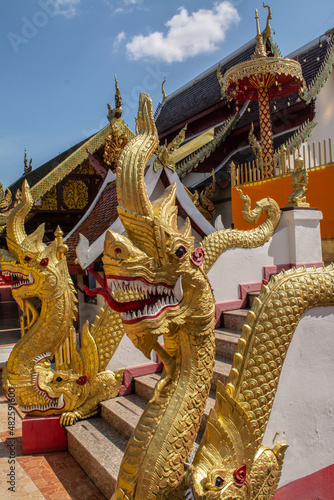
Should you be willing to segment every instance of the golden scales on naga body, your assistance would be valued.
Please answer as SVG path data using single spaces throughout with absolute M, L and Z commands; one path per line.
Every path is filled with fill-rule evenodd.
M 138 349 L 148 357 L 153 349 L 164 363 L 163 372 L 127 446 L 119 473 L 114 500 L 186 499 L 191 489 L 194 499 L 271 499 L 277 489 L 287 443 L 277 443 L 272 450 L 261 445 L 273 402 L 283 362 L 297 324 L 303 313 L 313 306 L 334 304 L 334 267 L 283 271 L 264 286 L 247 318 L 238 346 L 227 385 L 218 384 L 215 408 L 211 409 L 203 439 L 189 468 L 186 463 L 195 441 L 210 389 L 215 356 L 214 315 L 215 303 L 207 273 L 221 254 L 230 247 L 256 247 L 268 241 L 280 221 L 280 211 L 275 201 L 265 197 L 251 212 L 249 197 L 244 197 L 244 211 L 248 220 L 256 221 L 263 212 L 268 218 L 258 227 L 249 231 L 223 230 L 211 234 L 195 249 L 189 219 L 179 228 L 174 185 L 169 186 L 158 200 L 151 202 L 146 191 L 144 173 L 147 162 L 157 149 L 158 136 L 153 117 L 152 102 L 147 95 L 141 93 L 137 121 L 137 134 L 124 148 L 118 160 L 117 177 L 118 212 L 127 236 L 109 231 L 106 236 L 103 260 L 106 286 L 86 293 L 101 293 L 106 299 L 105 311 L 90 330 L 86 327 L 80 351 L 70 337 L 75 311 L 75 299 L 67 271 L 60 231 L 57 231 L 55 242 L 45 249 L 42 243 L 43 227 L 27 237 L 23 222 L 31 204 L 28 187 L 24 185 L 20 204 L 11 214 L 7 239 L 10 252 L 2 252 L 2 269 L 25 277 L 12 294 L 24 308 L 30 296 L 40 296 L 41 312 L 36 311 L 28 330 L 14 349 L 4 372 L 5 387 L 15 387 L 19 403 L 34 414 L 41 412 L 39 397 L 43 399 L 49 413 L 61 413 L 65 424 L 93 414 L 111 386 L 112 397 L 118 378 L 104 370 L 124 331 Z M 70 355 L 60 359 L 59 349 L 69 344 Z M 56 355 L 56 370 L 50 367 L 50 357 Z

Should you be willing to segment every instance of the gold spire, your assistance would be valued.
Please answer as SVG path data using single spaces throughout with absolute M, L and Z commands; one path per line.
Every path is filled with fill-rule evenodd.
M 257 33 L 256 38 L 257 44 L 253 58 L 257 58 L 262 57 L 266 57 L 266 52 L 264 47 L 262 35 L 260 29 L 258 11 L 256 8 L 255 13 L 255 14 Z
M 166 81 L 166 76 L 165 76 L 163 81 L 162 83 L 162 87 L 163 103 L 166 99 L 167 97 L 165 90 L 164 85 Z
M 115 116 L 116 118 L 120 118 L 122 114 L 122 100 L 118 83 L 116 75 L 115 76 Z

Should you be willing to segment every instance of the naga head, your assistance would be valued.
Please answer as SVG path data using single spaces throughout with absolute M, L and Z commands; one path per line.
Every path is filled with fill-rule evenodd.
M 187 473 L 187 481 L 192 490 L 195 500 L 251 500 L 255 498 L 265 498 L 270 500 L 275 492 L 280 478 L 284 455 L 288 445 L 282 442 L 276 444 L 272 450 L 259 444 L 258 436 L 260 432 L 243 407 L 227 391 L 222 383 L 218 381 L 215 408 L 211 409 L 208 419 L 206 429 L 191 466 Z
M 204 252 L 202 248 L 194 249 L 194 239 L 191 235 L 191 226 L 188 218 L 179 228 L 177 208 L 175 201 L 176 185 L 170 185 L 160 198 L 152 202 L 148 198 L 144 178 L 144 172 L 147 162 L 157 149 L 158 137 L 153 118 L 152 102 L 147 95 L 141 93 L 137 120 L 138 134 L 125 147 L 118 160 L 117 177 L 118 213 L 126 230 L 127 236 L 108 231 L 106 235 L 103 260 L 106 282 L 106 289 L 96 289 L 93 293 L 101 293 L 112 308 L 121 313 L 125 331 L 135 345 L 148 357 L 159 336 L 165 334 L 165 345 L 171 353 L 177 347 L 173 341 L 173 335 L 178 327 L 190 319 L 210 323 L 214 313 L 214 306 L 210 286 L 203 272 Z
M 31 397 L 32 392 L 30 390 L 29 406 L 22 404 L 20 396 L 20 391 L 17 391 L 17 402 L 20 406 L 20 410 L 27 414 L 40 415 L 58 415 L 72 410 L 82 403 L 88 396 L 90 389 L 90 382 L 86 375 L 79 375 L 72 369 L 53 369 L 51 365 L 51 353 L 43 353 L 33 360 L 35 363 L 31 377 L 33 387 L 36 394 L 36 398 Z
M 254 455 L 253 444 L 256 433 L 245 411 L 227 392 L 223 384 L 218 382 L 215 408 L 210 411 L 205 432 L 192 464 L 188 472 L 187 478 L 196 500 L 224 499 L 229 500 L 235 499 L 252 500 L 252 487 L 250 479 L 250 472 Z
M 2 250 L 0 255 L 1 267 L 1 272 L 6 281 L 11 283 L 13 297 L 23 310 L 23 300 L 35 297 L 40 299 L 57 298 L 68 285 L 69 278 L 66 260 L 61 257 L 67 248 L 62 244 L 61 231 L 57 228 L 55 240 L 48 246 L 43 245 L 44 229 L 43 223 L 31 234 L 27 235 L 25 231 L 24 220 L 34 204 L 28 184 L 25 180 L 22 187 L 22 195 L 20 203 L 10 213 L 7 224 L 7 241 L 8 251 Z

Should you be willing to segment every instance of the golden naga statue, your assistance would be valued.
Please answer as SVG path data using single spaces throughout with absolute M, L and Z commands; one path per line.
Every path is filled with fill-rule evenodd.
M 123 331 L 120 316 L 107 306 L 102 312 L 101 317 L 97 317 L 90 333 L 87 324 L 83 328 L 81 349 L 77 350 L 76 337 L 73 325 L 77 312 L 75 290 L 68 272 L 67 263 L 64 254 L 68 248 L 62 243 L 61 230 L 57 228 L 55 240 L 46 248 L 43 243 L 44 225 L 40 225 L 33 233 L 27 236 L 24 226 L 24 220 L 34 203 L 26 180 L 22 188 L 22 201 L 11 211 L 7 224 L 7 243 L 9 251 L 0 250 L 1 271 L 5 277 L 11 276 L 12 294 L 25 315 L 22 325 L 22 336 L 13 349 L 3 371 L 3 384 L 6 390 L 12 387 L 15 391 L 15 399 L 21 410 L 30 415 L 61 415 L 61 425 L 70 425 L 78 419 L 82 419 L 97 413 L 101 401 L 117 396 L 122 380 L 123 369 L 114 373 L 105 369 L 123 335 Z M 55 369 L 50 363 L 55 355 Z
M 272 277 L 267 286 L 263 286 L 259 296 L 247 316 L 226 387 L 218 383 L 215 408 L 210 411 L 205 433 L 187 475 L 187 484 L 192 487 L 194 499 L 228 499 L 271 500 L 275 492 L 280 478 L 285 451 L 288 445 L 283 442 L 276 444 L 272 450 L 261 445 L 275 396 L 283 363 L 295 329 L 303 313 L 313 307 L 334 304 L 334 264 L 327 267 L 282 271 L 279 275 Z
M 280 220 L 280 211 L 276 202 L 268 198 L 260 201 L 248 218 L 256 220 L 263 211 L 268 215 L 263 225 L 248 231 L 224 230 L 208 235 L 199 248 L 195 248 L 189 220 L 185 221 L 181 227 L 177 227 L 177 208 L 175 202 L 175 185 L 169 186 L 160 198 L 152 202 L 148 199 L 144 179 L 145 166 L 158 145 L 158 136 L 153 117 L 152 102 L 147 95 L 141 93 L 137 121 L 139 134 L 126 145 L 118 160 L 117 175 L 118 212 L 128 237 L 109 231 L 106 236 L 103 260 L 107 289 L 93 290 L 103 295 L 112 309 L 121 313 L 124 330 L 136 347 L 148 357 L 153 349 L 164 362 L 163 372 L 152 397 L 142 415 L 124 454 L 113 499 L 168 499 L 185 498 L 186 490 L 196 476 L 186 476 L 186 461 L 194 444 L 210 389 L 215 357 L 214 315 L 215 303 L 211 287 L 206 275 L 220 255 L 230 247 L 255 247 L 263 244 L 271 237 Z M 163 346 L 157 340 L 163 335 Z

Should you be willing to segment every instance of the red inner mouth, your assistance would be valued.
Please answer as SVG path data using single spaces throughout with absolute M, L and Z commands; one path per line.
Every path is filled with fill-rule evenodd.
M 134 301 L 122 302 L 117 302 L 112 295 L 106 287 L 90 289 L 85 286 L 83 287 L 88 296 L 90 296 L 98 294 L 103 296 L 106 301 L 111 308 L 117 312 L 122 313 L 132 312 L 143 309 L 146 306 L 150 306 L 156 304 L 164 295 L 160 294 L 156 294 L 150 297 L 143 299 L 139 299 Z M 145 284 L 149 286 L 162 286 L 171 289 L 172 287 L 164 283 L 157 283 L 153 285 L 145 280 L 132 277 L 113 276 L 109 276 L 105 278 L 108 278 L 118 280 L 123 280 L 128 282 L 135 281 L 141 281 Z
M 137 310 L 141 309 L 147 305 L 152 305 L 157 302 L 163 295 L 155 295 L 154 298 L 141 299 L 139 300 L 126 302 L 122 303 L 115 300 L 107 289 L 103 288 L 99 288 L 89 289 L 84 285 L 83 287 L 86 293 L 90 296 L 98 294 L 103 296 L 110 307 L 117 312 L 123 313 Z

